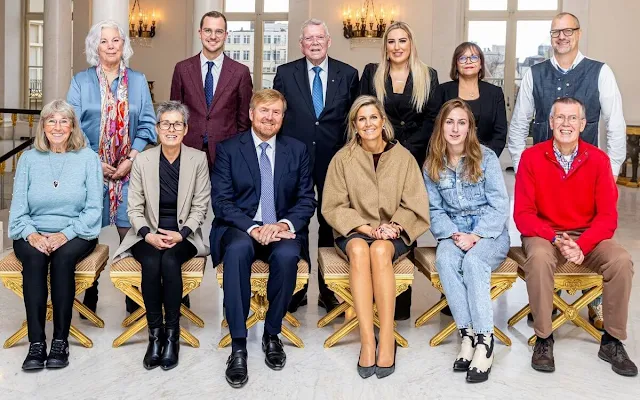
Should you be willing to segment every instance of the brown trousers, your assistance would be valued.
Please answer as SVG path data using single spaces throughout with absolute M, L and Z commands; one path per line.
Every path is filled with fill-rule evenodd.
M 633 272 L 633 264 L 630 254 L 613 239 L 601 241 L 585 258 L 582 265 L 602 275 L 604 283 L 603 300 L 604 328 L 609 334 L 620 340 L 626 339 L 627 335 L 626 329 L 628 316 L 628 308 L 631 291 Z M 522 268 L 525 273 L 529 301 L 534 320 L 534 329 L 537 336 L 543 338 L 549 337 L 552 333 L 552 318 L 554 283 L 554 272 L 557 265 L 566 261 L 556 246 L 545 239 L 538 237 L 522 237 L 522 246 L 527 259 Z M 578 237 L 580 233 L 569 233 L 574 239 Z

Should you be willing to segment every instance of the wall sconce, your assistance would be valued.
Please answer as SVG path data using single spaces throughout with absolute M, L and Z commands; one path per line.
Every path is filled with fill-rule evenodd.
M 150 46 L 150 42 L 149 39 L 154 37 L 156 33 L 156 14 L 154 9 L 150 15 L 142 10 L 140 6 L 139 0 L 135 0 L 131 9 L 129 20 L 129 36 L 132 43 L 146 46 Z M 149 20 L 151 20 L 151 24 L 149 26 Z M 136 10 L 136 5 L 137 7 L 137 13 Z
M 359 38 L 382 38 L 387 26 L 387 16 L 383 5 L 377 11 L 373 0 L 363 0 L 362 6 L 355 8 L 355 19 L 351 6 L 343 10 L 343 35 L 346 39 Z M 396 10 L 392 7 L 390 13 L 389 20 L 392 25 L 396 21 Z

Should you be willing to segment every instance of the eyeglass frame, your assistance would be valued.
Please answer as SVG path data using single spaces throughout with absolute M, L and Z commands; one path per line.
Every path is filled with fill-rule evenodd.
M 460 64 L 469 64 L 469 62 L 470 60 L 472 65 L 473 64 L 479 62 L 480 62 L 480 56 L 473 54 L 470 56 L 462 55 L 458 57 L 457 62 Z M 474 61 L 473 59 L 475 56 L 476 60 Z M 464 60 L 462 63 L 461 60 L 464 59 Z
M 569 124 L 576 124 L 585 119 L 585 117 L 580 117 L 576 115 L 571 115 L 567 116 L 563 115 L 554 115 L 550 117 L 555 122 L 560 124 L 564 124 L 566 120 Z
M 215 34 L 215 36 L 219 38 L 225 36 L 223 35 L 227 32 L 225 30 L 219 29 L 213 30 L 210 28 L 204 28 L 199 31 L 206 37 L 210 37 Z
M 550 35 L 552 38 L 556 38 L 560 37 L 560 33 L 562 32 L 563 33 L 565 37 L 569 37 L 573 36 L 575 30 L 576 31 L 581 29 L 579 26 L 575 28 L 567 28 L 552 30 L 550 31 Z
M 74 126 L 73 125 L 73 121 L 72 120 L 67 118 L 58 120 L 59 119 L 55 119 L 51 118 L 49 119 L 45 119 L 43 123 L 44 126 L 49 127 L 54 127 L 58 125 L 59 124 L 60 126 L 65 128 Z M 66 121 L 66 124 L 63 124 L 63 121 Z M 53 120 L 53 124 L 49 123 Z
M 166 131 L 170 131 L 172 127 L 175 132 L 180 132 L 184 131 L 188 124 L 182 121 L 174 122 L 173 123 L 166 121 L 160 121 L 155 125 L 157 125 L 159 129 Z M 177 124 L 181 124 L 184 126 L 180 129 L 177 129 L 176 123 Z M 167 124 L 168 126 L 164 129 L 161 125 L 163 124 Z
M 313 35 L 311 36 L 303 37 L 301 41 L 307 44 L 311 44 L 314 43 L 314 40 L 322 44 L 327 42 L 329 37 L 328 35 Z

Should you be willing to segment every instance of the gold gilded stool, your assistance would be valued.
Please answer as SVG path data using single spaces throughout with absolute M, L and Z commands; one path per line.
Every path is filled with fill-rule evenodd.
M 319 272 L 323 275 L 328 288 L 345 301 L 342 303 L 318 321 L 317 327 L 321 328 L 324 327 L 348 309 L 354 306 L 353 297 L 350 291 L 349 274 L 350 267 L 349 262 L 339 256 L 335 249 L 327 247 L 318 249 L 318 258 Z M 396 287 L 396 297 L 407 289 L 414 279 L 414 264 L 406 257 L 395 262 L 393 265 Z M 359 323 L 357 316 L 356 316 L 327 338 L 324 343 L 325 348 L 331 347 L 356 328 Z M 394 329 L 394 337 L 399 346 L 404 347 L 408 347 L 408 341 Z M 380 321 L 374 304 L 374 311 L 373 320 L 375 325 L 379 327 Z
M 585 266 L 572 263 L 568 261 L 557 265 L 554 275 L 554 286 L 553 303 L 560 313 L 552 320 L 552 331 L 556 331 L 561 326 L 568 321 L 572 321 L 575 325 L 580 326 L 600 343 L 602 334 L 578 313 L 592 301 L 601 295 L 603 291 L 603 277 Z M 580 290 L 589 290 L 571 304 L 563 300 L 558 294 L 558 290 L 566 290 L 571 296 Z M 508 325 L 513 326 L 532 311 L 528 304 L 508 320 Z M 520 265 L 524 264 L 527 258 L 521 248 L 512 248 L 508 255 Z M 536 335 L 532 335 L 527 342 L 532 346 L 536 343 Z M 518 269 L 518 276 L 525 280 L 524 270 Z
M 491 274 L 490 289 L 490 296 L 493 301 L 510 289 L 517 279 L 517 274 L 518 264 L 513 260 L 508 258 Z M 442 286 L 436 266 L 436 247 L 421 247 L 414 250 L 416 266 L 420 272 L 422 272 L 436 289 L 444 294 L 444 290 Z M 433 306 L 414 321 L 416 327 L 420 327 L 436 315 L 448 305 L 446 298 L 442 298 Z M 456 330 L 455 320 L 433 337 L 430 342 L 430 346 L 437 346 Z M 498 328 L 494 326 L 494 331 L 495 337 L 509 347 L 512 343 L 510 338 Z
M 140 289 L 142 278 L 142 268 L 139 262 L 132 257 L 127 257 L 114 262 L 110 268 L 110 278 L 116 287 L 141 307 L 123 320 L 122 326 L 128 329 L 115 339 L 112 346 L 117 348 L 147 326 L 146 309 Z M 182 298 L 200 286 L 203 278 L 206 261 L 206 257 L 195 257 L 181 265 L 183 286 Z M 204 321 L 192 311 L 181 303 L 180 314 L 188 319 L 200 328 L 204 327 Z M 198 339 L 181 325 L 180 332 L 180 337 L 196 349 L 200 344 Z
M 267 285 L 269 274 L 269 264 L 261 260 L 257 260 L 252 263 L 251 270 L 250 281 L 251 291 L 253 295 L 250 302 L 250 309 L 252 312 L 247 319 L 246 324 L 247 330 L 251 328 L 259 322 L 265 320 L 268 308 L 267 293 Z M 297 265 L 297 274 L 294 294 L 302 289 L 308 281 L 309 275 L 309 264 L 304 260 L 300 260 Z M 304 344 L 302 340 L 286 326 L 283 324 L 281 328 L 283 336 L 299 348 L 303 348 Z M 300 322 L 291 313 L 287 312 L 284 319 L 294 327 L 301 327 Z M 217 281 L 222 289 L 223 283 L 224 266 L 221 262 L 216 268 L 217 272 Z M 232 342 L 230 333 L 224 336 L 218 344 L 219 348 L 227 347 Z M 225 318 L 222 322 L 223 327 L 228 326 Z
M 98 244 L 92 253 L 77 264 L 75 271 L 75 295 L 76 297 L 87 289 L 92 286 L 106 266 L 109 256 L 109 249 L 107 245 Z M 0 261 L 0 277 L 5 287 L 12 291 L 21 298 L 23 298 L 23 286 L 22 265 L 13 252 L 12 252 Z M 104 328 L 104 322 L 92 311 L 76 298 L 74 298 L 73 308 L 95 325 L 100 328 Z M 4 344 L 4 348 L 11 347 L 28 334 L 26 319 L 20 329 L 6 340 Z M 93 342 L 77 328 L 71 325 L 70 330 L 70 335 L 77 339 L 83 346 L 89 348 L 93 346 Z M 48 301 L 47 306 L 46 320 L 51 321 L 53 316 L 52 305 L 51 301 Z M 50 294 L 50 284 L 48 281 L 48 289 Z

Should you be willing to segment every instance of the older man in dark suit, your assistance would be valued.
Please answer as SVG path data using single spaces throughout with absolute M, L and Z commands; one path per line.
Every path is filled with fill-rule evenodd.
M 203 48 L 199 54 L 177 63 L 175 67 L 172 81 L 170 99 L 182 102 L 190 109 L 190 131 L 183 141 L 185 145 L 205 151 L 208 155 L 210 169 L 215 159 L 215 146 L 221 141 L 249 129 L 250 125 L 249 114 L 249 103 L 253 89 L 249 68 L 224 55 L 224 46 L 227 36 L 227 24 L 226 17 L 218 11 L 211 11 L 202 16 L 199 32 Z
M 245 323 L 249 313 L 251 297 L 250 285 L 251 265 L 257 258 L 269 263 L 270 271 L 267 287 L 267 299 L 269 303 L 262 340 L 262 348 L 265 353 L 265 363 L 274 370 L 282 370 L 286 361 L 286 355 L 278 335 L 295 287 L 298 261 L 302 258 L 308 260 L 308 225 L 316 207 L 308 155 L 305 145 L 296 139 L 275 135 L 280 130 L 287 102 L 280 93 L 272 89 L 264 89 L 255 93 L 249 106 L 252 129 L 217 145 L 217 156 L 212 173 L 212 201 L 215 218 L 212 224 L 210 239 L 213 264 L 224 263 L 224 278 L 223 282 L 225 314 L 232 339 L 232 352 L 228 360 L 225 375 L 228 383 L 235 388 L 241 387 L 248 381 L 247 358 L 247 331 Z
M 300 47 L 304 57 L 281 66 L 277 70 L 273 87 L 284 95 L 289 105 L 282 129 L 282 134 L 296 138 L 305 143 L 309 152 L 311 169 L 319 200 L 321 202 L 325 178 L 330 161 L 335 154 L 345 143 L 346 118 L 350 108 L 359 91 L 358 71 L 351 66 L 326 56 L 331 43 L 331 38 L 325 22 L 315 19 L 310 19 L 302 24 L 300 39 Z M 336 298 L 326 285 L 322 276 L 318 274 L 320 296 L 317 305 L 323 306 L 328 312 L 338 305 Z M 318 211 L 319 233 L 318 247 L 333 247 L 333 231 Z M 294 312 L 300 306 L 307 304 L 306 287 L 296 294 L 288 310 Z

